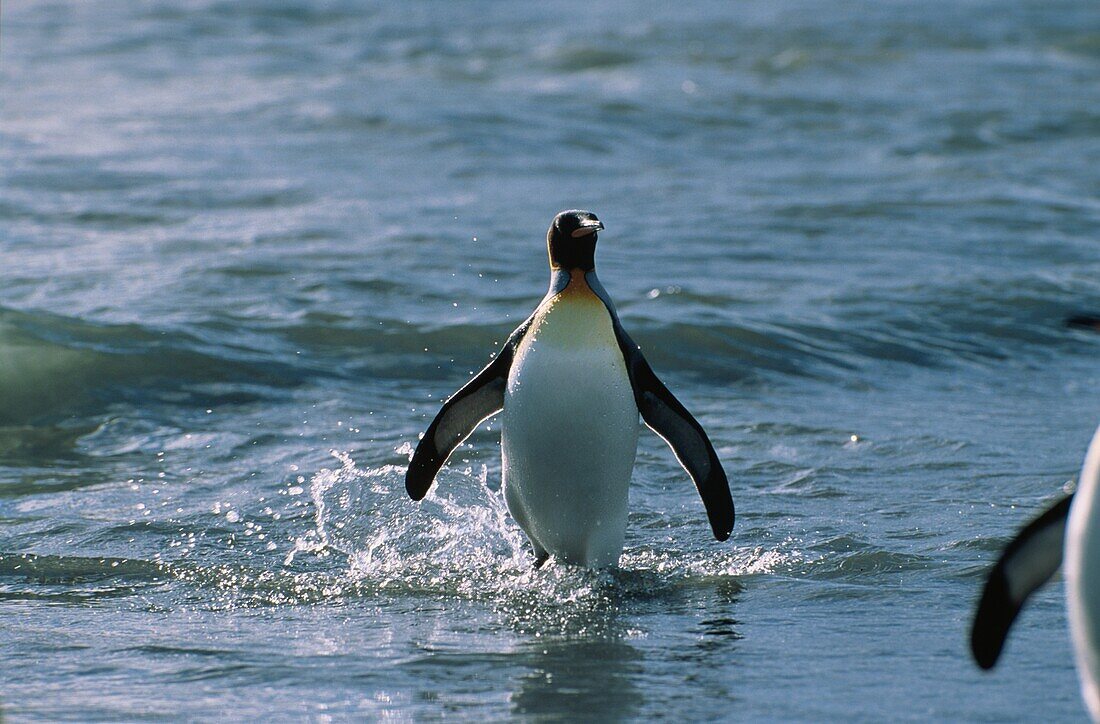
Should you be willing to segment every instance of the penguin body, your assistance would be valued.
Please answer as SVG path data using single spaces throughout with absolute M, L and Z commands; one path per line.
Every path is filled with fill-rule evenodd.
M 1093 720 L 1100 721 L 1100 430 L 1098 430 L 1090 446 L 1069 511 L 1065 539 L 1065 572 L 1067 610 L 1083 698 Z
M 615 564 L 623 547 L 627 520 L 628 487 L 635 459 L 639 426 L 639 414 L 622 351 L 618 347 L 610 312 L 588 285 L 583 273 L 573 272 L 563 291 L 540 305 L 512 363 L 505 392 L 502 425 L 503 486 L 508 507 L 533 544 L 537 559 L 549 554 L 562 561 L 600 567 Z
M 406 489 L 413 500 L 423 499 L 447 457 L 483 419 L 502 411 L 503 492 L 510 512 L 529 538 L 539 566 L 551 555 L 564 562 L 596 567 L 615 565 L 623 549 L 627 520 L 629 483 L 636 453 L 639 413 L 648 426 L 666 440 L 695 483 L 705 505 L 715 538 L 726 541 L 734 523 L 734 508 L 725 473 L 703 428 L 657 378 L 638 348 L 622 327 L 613 304 L 596 276 L 594 265 L 595 242 L 602 224 L 590 211 L 564 211 L 555 218 L 546 237 L 552 272 L 550 288 L 535 312 L 512 333 L 498 356 L 445 403 L 419 442 L 406 475 Z

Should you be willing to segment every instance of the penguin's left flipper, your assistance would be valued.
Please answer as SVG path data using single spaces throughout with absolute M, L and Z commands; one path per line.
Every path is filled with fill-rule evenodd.
M 531 324 L 533 315 L 512 333 L 497 357 L 446 401 L 418 444 L 406 474 L 406 490 L 413 500 L 423 500 L 434 481 L 436 475 L 455 448 L 465 440 L 482 421 L 503 409 L 504 394 L 516 347 Z
M 990 573 L 984 588 L 974 619 L 971 632 L 971 649 L 976 662 L 984 669 L 990 669 L 996 664 L 1012 625 L 1029 596 L 1055 574 L 1062 564 L 1066 525 L 1073 494 L 1060 500 L 1025 527 L 1007 546 Z
M 511 355 L 501 354 L 447 400 L 419 442 L 407 471 L 405 483 L 408 494 L 414 501 L 423 499 L 434 481 L 436 475 L 455 448 L 470 435 L 481 421 L 499 412 L 502 408 Z
M 678 460 L 693 480 L 705 506 L 714 536 L 719 541 L 728 540 L 734 526 L 735 512 L 727 478 L 712 444 L 702 426 L 657 377 L 637 345 L 617 323 L 616 331 L 620 347 L 624 353 L 637 405 L 645 423 L 669 444 Z

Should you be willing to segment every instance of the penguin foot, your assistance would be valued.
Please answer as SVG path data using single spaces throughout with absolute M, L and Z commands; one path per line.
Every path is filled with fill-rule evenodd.
M 546 551 L 537 551 L 535 555 L 534 569 L 537 570 L 542 568 L 548 560 L 550 556 Z

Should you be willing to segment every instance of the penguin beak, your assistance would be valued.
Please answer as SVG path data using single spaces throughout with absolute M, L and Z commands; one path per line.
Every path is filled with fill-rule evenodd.
M 578 238 L 592 234 L 600 230 L 604 229 L 604 225 L 598 219 L 592 219 L 588 220 L 582 221 L 580 227 L 575 230 L 571 233 L 571 237 Z

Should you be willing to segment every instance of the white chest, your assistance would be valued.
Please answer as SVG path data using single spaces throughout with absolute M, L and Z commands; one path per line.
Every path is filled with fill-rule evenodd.
M 571 437 L 574 432 L 594 436 L 597 441 L 618 430 L 606 430 L 608 423 L 617 429 L 628 420 L 631 427 L 636 429 L 638 414 L 623 356 L 616 339 L 610 315 L 602 303 L 590 293 L 567 291 L 541 309 L 517 351 L 508 380 L 505 397 L 506 424 L 520 422 L 520 418 L 534 422 L 550 433 Z
M 1100 432 L 1098 430 L 1089 449 L 1070 511 L 1065 538 L 1065 552 L 1064 567 L 1068 614 L 1084 699 L 1094 720 L 1100 720 Z

